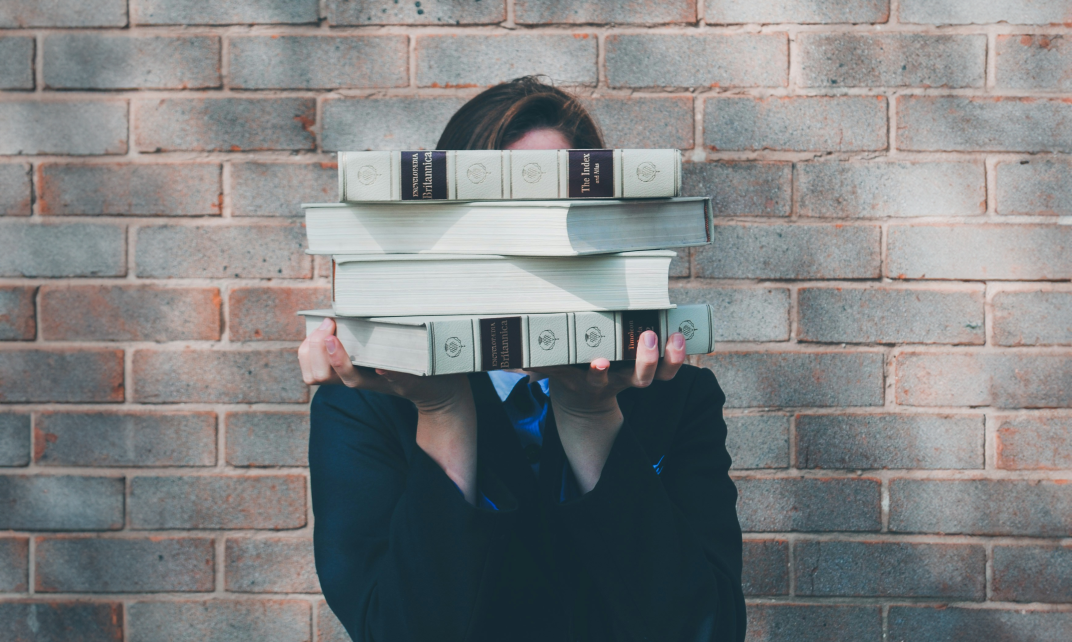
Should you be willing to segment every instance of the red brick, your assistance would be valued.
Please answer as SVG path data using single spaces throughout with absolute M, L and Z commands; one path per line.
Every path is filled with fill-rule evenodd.
M 136 529 L 273 529 L 277 530 L 300 528 L 306 525 L 306 478 L 301 475 L 258 475 L 254 476 L 194 476 L 136 477 L 132 480 L 130 500 L 131 526 Z
M 90 348 L 86 349 L 21 349 L 0 351 L 0 402 L 17 403 L 50 402 L 68 403 L 89 402 L 119 402 L 124 400 L 124 355 L 122 350 Z
M 992 299 L 993 309 L 994 340 L 997 344 L 1008 346 L 1037 345 L 1072 345 L 1072 291 L 1049 291 L 1019 292 L 998 292 Z
M 305 403 L 308 399 L 308 389 L 302 381 L 295 349 L 277 350 L 222 351 L 185 349 L 181 351 L 142 349 L 134 353 L 133 364 L 135 385 L 134 399 L 142 403 Z
M 1072 529 L 1072 498 L 1067 481 L 971 480 L 943 480 L 893 479 L 889 487 L 889 530 L 893 532 L 1046 537 L 1065 537 Z
M 136 147 L 144 151 L 246 151 L 269 150 L 311 150 L 315 148 L 316 104 L 313 98 L 161 98 L 136 100 L 134 106 L 135 120 L 134 135 Z
M 13 593 L 26 592 L 28 584 L 28 573 L 29 539 L 25 537 L 0 537 L 0 592 L 8 592 Z
M 289 466 L 308 466 L 309 412 L 266 411 L 262 412 L 233 412 L 225 414 L 227 461 L 231 466 L 246 467 Z
M 788 542 L 784 540 L 759 540 L 745 539 L 743 543 L 743 569 L 742 582 L 744 594 L 748 596 L 764 596 L 787 595 L 789 591 L 788 566 Z
M 0 603 L 0 622 L 7 624 L 0 632 L 0 642 L 123 642 L 123 606 L 120 602 L 55 601 L 41 602 L 19 601 Z
M 31 165 L 27 163 L 6 163 L 0 165 L 0 216 L 27 216 L 31 214 L 32 200 Z
M 312 540 L 303 538 L 228 538 L 226 545 L 225 587 L 228 591 L 242 593 L 319 593 L 320 589 L 315 568 Z
M 748 606 L 748 642 L 839 642 L 843 640 L 864 641 L 877 641 L 882 639 L 882 619 L 880 607 L 875 606 L 822 605 L 814 604 L 757 603 Z
M 308 601 L 290 600 L 256 600 L 215 599 L 204 601 L 182 601 L 136 602 L 127 607 L 128 642 L 206 642 L 310 642 L 311 618 L 311 605 Z
M 996 438 L 996 467 L 1001 469 L 1020 470 L 1072 470 L 1072 416 L 1041 417 L 1026 416 L 1022 417 L 1004 418 L 999 420 Z
M 735 481 L 739 493 L 738 515 L 742 529 L 747 532 L 877 531 L 881 528 L 880 513 L 879 480 L 867 478 L 838 479 L 793 478 L 742 478 Z
M 897 98 L 897 148 L 910 151 L 945 151 L 1072 152 L 1072 103 L 1059 99 L 991 97 L 901 96 Z
M 709 98 L 704 101 L 704 145 L 716 151 L 827 151 L 836 152 L 882 150 L 887 149 L 887 105 L 885 97 L 861 96 L 797 96 L 793 97 L 729 97 Z
M 995 546 L 993 552 L 993 599 L 999 601 L 1028 602 L 1048 602 L 1067 603 L 1072 602 L 1072 546 Z
M 984 464 L 984 426 L 982 416 L 939 416 L 911 414 L 907 415 L 797 415 L 796 438 L 797 466 L 801 468 L 846 469 L 982 469 Z
M 898 225 L 890 226 L 887 239 L 888 253 L 888 277 L 900 279 L 1011 280 L 1072 280 L 1072 261 L 1066 260 L 1072 253 L 1072 226 L 1038 225 L 1007 225 L 944 225 L 922 226 Z
M 36 287 L 20 286 L 0 286 L 0 341 L 32 341 L 36 336 L 36 318 L 35 305 Z
M 615 34 L 605 37 L 607 83 L 613 87 L 785 87 L 788 79 L 788 41 L 785 34 L 727 34 L 693 35 L 648 33 L 644 34 Z
M 299 310 L 331 307 L 330 286 L 298 288 L 286 287 L 256 287 L 232 289 L 229 296 L 230 317 L 228 323 L 230 338 L 234 341 L 279 340 L 299 341 L 305 338 L 305 320 L 295 313 Z
M 300 203 L 331 202 L 338 199 L 337 164 L 333 162 L 314 163 L 237 163 L 232 165 L 230 175 L 231 208 L 233 216 L 298 216 L 302 215 Z
M 43 593 L 107 593 L 212 591 L 214 584 L 214 544 L 211 538 L 133 538 L 39 537 L 36 542 L 35 559 L 35 591 Z
M 120 413 L 102 412 L 46 412 L 36 414 L 34 426 L 34 460 L 43 466 L 212 466 L 216 461 L 216 415 L 210 412 L 164 413 L 129 412 Z
M 641 97 L 619 98 L 606 97 L 581 99 L 583 106 L 590 111 L 603 133 L 605 146 L 615 148 L 668 148 L 689 149 L 694 146 L 694 128 L 693 99 L 689 97 Z
M 220 336 L 220 295 L 216 288 L 176 288 L 153 286 L 46 286 L 41 291 L 41 335 L 46 340 L 85 341 L 132 341 L 217 340 Z
M 82 165 L 46 163 L 39 166 L 38 177 L 40 199 L 39 210 L 42 215 L 91 215 L 186 216 L 219 215 L 222 203 L 221 170 L 219 164 L 152 164 Z
M 135 259 L 138 277 L 221 278 L 310 278 L 312 274 L 310 257 L 304 254 L 306 233 L 300 224 L 288 222 L 284 224 L 263 224 L 184 226 L 156 226 L 139 228 L 136 233 Z
M 1063 642 L 1072 639 L 1072 612 L 1040 611 L 1021 609 L 1011 610 L 996 608 L 963 608 L 942 606 L 935 607 L 892 606 L 889 611 L 889 639 L 901 641 L 930 640 L 949 642 Z
M 726 407 L 783 407 L 878 406 L 883 404 L 883 357 L 880 353 L 840 352 L 735 352 L 731 353 L 715 353 L 700 358 L 700 364 L 714 372 L 727 396 Z
M 1039 408 L 1072 406 L 1072 354 L 1065 352 L 1037 353 L 1027 354 L 1016 351 L 987 352 L 964 351 L 952 353 L 927 353 L 905 352 L 895 357 L 897 403 L 915 406 L 990 406 L 1004 408 Z

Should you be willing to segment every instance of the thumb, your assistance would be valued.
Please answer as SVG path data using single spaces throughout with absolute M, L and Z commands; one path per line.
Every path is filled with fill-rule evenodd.
M 334 335 L 330 335 L 324 338 L 324 344 L 328 357 L 328 361 L 342 382 L 349 387 L 357 387 L 363 382 L 363 378 L 359 372 L 352 363 L 349 355 L 338 339 Z

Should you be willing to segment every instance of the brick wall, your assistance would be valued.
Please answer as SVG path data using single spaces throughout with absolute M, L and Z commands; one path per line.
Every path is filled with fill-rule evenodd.
M 1072 5 L 1066 0 L 668 0 L 655 3 L 566 0 L 5 0 L 0 9 L 0 467 L 0 640 L 212 640 L 336 641 L 345 636 L 320 598 L 313 568 L 306 454 L 307 400 L 294 355 L 302 331 L 293 311 L 326 301 L 325 263 L 304 255 L 298 202 L 333 199 L 336 149 L 431 147 L 450 114 L 482 86 L 541 71 L 584 95 L 613 145 L 685 148 L 688 193 L 713 195 L 718 217 L 714 244 L 675 262 L 674 299 L 716 304 L 720 348 L 697 362 L 714 370 L 725 389 L 743 526 L 751 640 L 945 640 L 1052 641 L 1072 639 L 1072 254 Z

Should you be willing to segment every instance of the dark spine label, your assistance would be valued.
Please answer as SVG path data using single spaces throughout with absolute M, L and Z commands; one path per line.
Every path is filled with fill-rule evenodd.
M 400 176 L 401 180 L 401 200 L 443 200 L 447 198 L 446 151 L 402 151 L 401 156 Z
M 569 176 L 568 193 L 569 198 L 609 198 L 614 196 L 613 181 L 613 150 L 568 150 L 568 172 Z
M 638 343 L 643 332 L 650 330 L 659 335 L 660 320 L 659 311 L 644 310 L 640 311 L 625 311 L 621 312 L 622 326 L 622 348 L 623 360 L 636 360 Z
M 482 353 L 481 358 L 481 370 L 488 371 L 492 370 L 522 367 L 522 356 L 521 317 L 515 317 L 488 318 L 479 320 Z

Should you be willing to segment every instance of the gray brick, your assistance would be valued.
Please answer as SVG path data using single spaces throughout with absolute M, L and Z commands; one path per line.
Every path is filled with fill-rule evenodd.
M 37 329 L 35 307 L 35 299 L 38 287 L 22 286 L 0 286 L 0 341 L 32 341 L 36 336 Z
M 897 99 L 897 147 L 909 151 L 996 151 L 1019 152 L 1072 152 L 1072 104 L 1059 99 L 922 96 L 902 96 Z
M 165 226 L 145 227 L 137 230 L 136 261 L 138 277 L 241 278 L 311 278 L 310 258 L 303 254 L 305 243 L 304 229 L 298 225 L 276 225 L 254 224 L 221 226 Z
M 0 466 L 26 466 L 30 459 L 30 447 L 31 419 L 29 414 L 13 412 L 0 412 Z M 0 564 L 0 569 L 4 565 Z
M 791 163 L 763 162 L 719 162 L 715 163 L 688 163 L 683 165 L 683 196 L 708 196 L 712 198 L 714 217 L 750 216 L 789 216 L 791 206 L 792 168 Z
M 120 602 L 51 601 L 34 603 L 27 601 L 0 603 L 0 620 L 8 625 L 0 633 L 0 641 L 9 642 L 123 642 L 123 606 Z
M 164 538 L 154 537 L 150 539 L 62 537 L 37 539 L 35 555 L 35 588 L 36 592 L 91 593 L 165 592 L 212 591 L 214 584 L 214 542 L 208 538 Z
M 295 350 L 218 351 L 208 350 L 189 350 L 181 351 L 142 349 L 134 352 L 133 363 L 135 384 L 133 397 L 140 403 L 305 403 L 308 399 L 308 389 L 302 381 Z
M 801 33 L 797 40 L 801 58 L 801 86 L 810 87 L 982 87 L 985 81 L 986 35 L 871 34 L 851 33 L 824 34 L 818 33 Z
M 785 87 L 788 79 L 788 40 L 785 34 L 722 34 L 710 35 L 618 34 L 607 36 L 605 60 L 607 81 L 611 87 Z
M 134 135 L 137 147 L 144 151 L 246 151 L 269 150 L 311 150 L 315 148 L 316 105 L 314 98 L 166 98 L 137 100 L 135 104 L 136 116 Z
M 669 272 L 670 277 L 690 277 L 690 262 L 691 250 L 688 248 L 681 248 L 672 250 L 675 254 L 670 263 Z
M 710 98 L 705 100 L 704 115 L 704 145 L 718 151 L 753 151 L 770 150 L 793 151 L 851 151 L 884 150 L 887 146 L 887 106 L 885 97 L 852 96 L 848 97 L 776 97 L 762 98 L 740 97 Z
M 303 89 L 365 87 L 403 87 L 408 85 L 408 38 L 403 35 L 373 36 L 275 36 L 236 37 L 230 40 L 229 86 L 240 89 Z
M 609 3 L 596 0 L 514 0 L 515 23 L 522 24 L 540 25 L 545 24 L 644 24 L 695 23 L 697 0 L 668 0 L 656 3 L 633 2 L 625 3 Z
M 982 601 L 985 597 L 985 576 L 986 552 L 982 545 L 948 544 L 926 544 L 895 542 L 829 541 L 798 541 L 794 547 L 794 565 L 799 568 L 797 580 L 797 595 L 823 597 L 878 597 L 943 598 Z
M 321 600 L 317 605 L 316 627 L 317 631 L 316 642 L 351 642 L 351 638 L 346 632 L 341 623 L 328 606 L 325 601 Z
M 331 286 L 303 287 L 276 287 L 235 287 L 230 290 L 228 307 L 229 313 L 228 328 L 231 341 L 258 341 L 263 340 L 300 341 L 305 338 L 304 319 L 295 314 L 295 310 L 321 309 L 331 306 Z
M 773 279 L 873 279 L 880 275 L 880 229 L 876 226 L 786 225 L 723 224 L 714 226 L 713 244 L 694 250 L 696 276 L 708 278 Z
M 797 407 L 878 406 L 883 404 L 883 355 L 879 353 L 845 352 L 776 352 L 772 353 L 740 352 L 736 353 L 717 353 L 701 357 L 700 363 L 714 372 L 727 396 L 726 407 Z
M 26 592 L 28 584 L 28 559 L 29 539 L 22 537 L 1 537 L 0 542 L 0 591 L 7 592 Z
M 323 100 L 322 115 L 322 146 L 325 151 L 354 151 L 372 149 L 434 149 L 442 131 L 452 115 L 467 101 L 463 98 L 449 97 L 430 98 L 331 98 Z
M 74 223 L 42 224 L 0 220 L 0 276 L 48 277 L 107 276 L 123 276 L 126 272 L 125 231 L 122 226 Z
M 144 37 L 95 33 L 45 35 L 43 43 L 44 86 L 53 89 L 90 89 L 97 90 L 142 88 L 157 89 L 186 89 L 220 87 L 220 41 L 218 37 L 200 36 L 166 36 Z
M 31 90 L 35 87 L 34 74 L 34 38 L 29 36 L 1 36 L 0 41 L 0 89 L 24 89 Z
M 1072 345 L 1072 291 L 1037 292 L 999 292 L 993 299 L 994 340 L 1000 345 L 1016 346 L 1027 345 Z
M 305 476 L 300 475 L 274 476 L 155 477 L 135 477 L 132 481 L 130 508 L 132 528 L 139 529 L 289 529 L 300 528 L 306 524 Z
M 1072 496 L 1063 482 L 1004 480 L 931 480 L 895 479 L 890 482 L 889 530 L 894 532 L 1053 537 L 1065 537 L 1072 527 Z
M 885 217 L 965 216 L 984 214 L 986 209 L 985 172 L 982 163 L 947 162 L 900 163 L 896 162 L 818 162 L 797 164 L 798 190 L 798 212 L 799 216 L 858 218 Z
M 131 341 L 216 340 L 220 338 L 220 315 L 221 301 L 219 291 L 213 287 L 174 288 L 154 286 L 107 286 L 103 285 L 81 286 L 57 286 L 45 285 L 40 296 L 40 327 L 42 337 L 47 340 Z
M 885 23 L 889 18 L 889 0 L 824 0 L 820 2 L 793 0 L 705 0 L 705 20 L 707 24 L 778 23 Z
M 806 479 L 802 478 L 764 479 L 747 478 L 735 480 L 739 492 L 738 515 L 742 529 L 747 532 L 866 531 L 877 531 L 881 528 L 880 513 L 879 480 L 865 478 L 843 479 Z
M 154 164 L 84 165 L 45 163 L 39 167 L 39 213 L 47 215 L 219 215 L 222 206 L 221 169 L 219 164 Z
M 757 603 L 748 605 L 748 642 L 833 642 L 843 640 L 882 640 L 882 620 L 880 607 L 874 606 Z
M 54 154 L 79 155 L 123 154 L 127 153 L 127 101 L 112 100 L 98 101 L 15 100 L 0 102 L 0 154 Z
M 846 469 L 981 469 L 984 465 L 984 429 L 982 417 L 913 415 L 798 415 L 796 430 L 797 466 L 801 468 Z
M 743 570 L 742 581 L 743 591 L 746 596 L 762 596 L 787 595 L 789 591 L 788 566 L 788 542 L 784 540 L 757 540 L 745 539 L 743 543 Z
M 996 212 L 1002 215 L 1043 215 L 1072 216 L 1072 181 L 1067 180 L 1072 174 L 1072 162 L 1049 160 L 1023 160 L 1011 162 L 1000 162 L 996 164 Z
M 670 289 L 671 302 L 678 304 L 708 303 L 714 307 L 714 341 L 719 342 L 750 341 L 787 341 L 789 337 L 789 290 L 782 288 L 751 289 L 696 286 L 697 281 L 690 281 L 692 287 L 674 288 Z
M 10 163 L 8 164 L 0 164 L 0 216 L 30 216 L 33 199 L 31 177 L 31 165 L 27 163 Z
M 225 587 L 228 591 L 242 593 L 320 593 L 320 588 L 315 568 L 312 539 L 303 538 L 241 539 L 229 538 L 226 543 Z
M 383 24 L 428 25 L 489 24 L 502 23 L 506 18 L 506 0 L 483 0 L 479 2 L 471 2 L 464 0 L 424 0 L 419 6 L 414 3 L 397 3 L 390 0 L 326 0 L 326 17 L 330 25 L 368 25 Z
M 127 25 L 127 0 L 8 0 L 0 5 L 0 28 L 51 27 L 121 27 Z
M 805 342 L 840 343 L 919 343 L 984 344 L 983 290 L 953 291 L 910 289 L 838 288 L 802 288 L 799 292 L 799 313 L 798 340 Z
M 311 202 L 332 202 L 338 199 L 337 174 L 337 163 L 333 162 L 295 164 L 271 163 L 240 163 L 232 165 L 230 175 L 231 208 L 233 216 L 301 216 L 300 204 Z
M 1047 417 L 1037 417 L 1027 416 L 1001 420 L 999 424 L 996 437 L 996 467 L 1000 469 L 1022 470 L 1026 469 L 1061 470 L 1072 470 L 1072 417 L 1067 416 Z
M 897 403 L 916 406 L 988 406 L 1004 408 L 1072 407 L 1072 354 L 1056 352 L 1043 354 L 1014 351 L 990 352 L 971 351 L 951 353 L 921 353 L 905 352 L 895 356 Z
M 736 470 L 747 469 L 789 468 L 789 417 L 784 415 L 749 415 L 747 416 L 730 416 L 725 418 L 728 429 L 726 447 L 732 459 L 732 468 Z
M 317 23 L 318 19 L 318 0 L 136 0 L 131 2 L 132 14 L 131 22 L 135 24 L 173 24 L 178 25 L 199 24 L 287 24 Z
M 1072 40 L 1060 35 L 998 35 L 996 51 L 996 86 L 1005 89 L 1032 89 L 1048 91 L 1072 92 L 1072 74 L 1067 73 L 1072 67 Z
M 309 414 L 304 412 L 250 412 L 228 413 L 225 418 L 226 427 L 227 461 L 232 466 L 264 467 L 269 466 L 308 466 Z
M 44 412 L 37 414 L 34 433 L 36 462 L 43 466 L 210 466 L 216 463 L 216 415 L 210 412 L 170 413 L 166 414 L 134 413 L 79 412 L 73 413 Z
M 900 20 L 907 23 L 930 24 L 979 24 L 1005 22 L 1012 24 L 1060 24 L 1069 22 L 1069 12 L 1066 0 L 988 0 L 984 2 L 977 2 L 973 0 L 902 0 L 900 6 Z
M 25 403 L 46 402 L 69 403 L 119 402 L 124 401 L 124 384 L 123 351 L 94 348 L 71 349 L 21 349 L 0 351 L 0 403 Z
M 0 513 L 0 530 L 116 530 L 122 528 L 124 511 L 124 481 L 122 477 L 105 477 L 0 475 L 0 505 L 5 508 Z
M 888 229 L 888 274 L 891 278 L 904 279 L 1007 280 L 1066 280 L 1072 278 L 1072 261 L 1067 260 L 1072 253 L 1072 227 L 1047 225 L 976 225 L 920 226 L 894 225 Z
M 945 642 L 977 642 L 983 640 L 987 642 L 1065 642 L 1072 638 L 1072 612 L 988 609 L 943 607 L 924 607 L 892 606 L 889 612 L 889 640 L 941 640 Z
M 172 642 L 251 642 L 269 640 L 276 642 L 310 642 L 311 606 L 309 602 L 296 600 L 212 600 L 200 602 L 137 602 L 127 606 L 128 642 L 157 642 L 161 640 Z
M 1072 546 L 995 546 L 993 552 L 993 599 L 1000 601 L 1029 602 L 1052 602 L 1065 603 L 1072 602 Z
M 597 80 L 597 35 L 589 33 L 541 35 L 520 32 L 507 35 L 467 35 L 419 36 L 416 41 L 417 85 L 423 87 L 463 87 L 488 86 L 526 75 L 545 74 L 558 85 L 595 85 Z M 480 64 L 472 64 L 479 59 Z
M 590 112 L 603 131 L 605 146 L 612 148 L 667 148 L 690 149 L 694 146 L 694 128 L 693 99 L 689 97 L 678 97 L 662 98 L 646 97 L 614 98 L 583 98 L 582 103 Z

